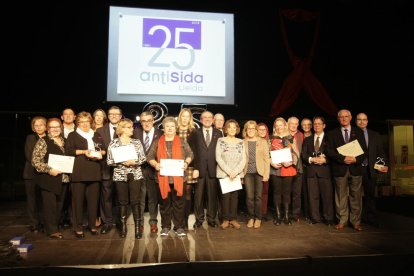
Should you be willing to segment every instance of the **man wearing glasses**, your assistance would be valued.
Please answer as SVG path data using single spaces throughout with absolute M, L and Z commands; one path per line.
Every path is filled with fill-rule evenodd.
M 159 187 L 155 180 L 155 169 L 147 163 L 141 165 L 144 178 L 145 185 L 141 185 L 141 200 L 140 198 L 141 206 L 141 222 L 140 224 L 143 228 L 143 216 L 145 208 L 145 202 L 146 194 L 148 197 L 148 209 L 150 217 L 149 221 L 151 233 L 157 233 L 158 231 L 157 223 L 159 196 Z M 155 142 L 156 144 L 163 132 L 158 129 L 154 128 L 154 121 L 153 114 L 149 111 L 143 111 L 140 116 L 140 123 L 142 128 L 139 127 L 134 130 L 133 137 L 135 139 L 139 139 L 144 147 L 145 155 L 147 156 L 150 148 Z
M 336 226 L 336 229 L 341 230 L 350 222 L 356 231 L 361 231 L 362 195 L 362 179 L 363 171 L 362 164 L 367 155 L 367 149 L 363 131 L 357 127 L 351 126 L 352 115 L 349 110 L 343 109 L 338 112 L 338 121 L 341 126 L 330 131 L 327 136 L 327 149 L 326 154 L 330 161 L 332 175 L 334 179 L 335 189 L 335 199 L 336 215 L 339 222 Z M 345 156 L 339 153 L 338 148 L 350 142 L 357 140 L 364 153 L 357 156 Z
M 102 165 L 102 180 L 100 200 L 100 215 L 104 225 L 101 230 L 101 234 L 106 234 L 112 229 L 113 221 L 113 214 L 112 216 L 113 208 L 113 192 L 112 171 L 110 167 L 106 164 L 106 158 L 103 158 Z M 104 143 L 104 147 L 103 149 L 106 153 L 108 147 L 110 143 L 116 136 L 116 128 L 119 122 L 122 118 L 122 110 L 116 106 L 111 106 L 108 111 L 108 116 L 109 122 L 102 127 L 97 129 L 96 132 L 102 136 Z

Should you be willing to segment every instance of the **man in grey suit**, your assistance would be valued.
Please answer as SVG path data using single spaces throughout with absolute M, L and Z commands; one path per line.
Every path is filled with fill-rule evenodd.
M 363 221 L 376 227 L 379 227 L 376 208 L 375 197 L 375 193 L 377 178 L 380 173 L 387 173 L 388 168 L 385 164 L 386 160 L 382 142 L 379 133 L 369 129 L 367 129 L 368 123 L 368 116 L 364 113 L 359 113 L 356 117 L 356 124 L 364 133 L 366 144 L 368 148 L 368 153 L 367 158 L 362 162 L 363 170 L 363 186 L 364 190 L 363 209 L 362 217 Z M 385 166 L 375 166 L 376 162 L 380 163 Z
M 155 179 L 156 175 L 155 169 L 147 163 L 142 164 L 141 166 L 144 178 L 145 184 L 141 186 L 141 201 L 140 199 L 141 207 L 141 226 L 144 226 L 143 220 L 143 216 L 145 208 L 145 203 L 146 195 L 148 198 L 148 209 L 150 217 L 149 221 L 151 233 L 157 233 L 158 229 L 157 225 L 158 207 L 160 196 L 159 188 L 158 184 Z M 147 156 L 150 148 L 152 145 L 157 143 L 159 139 L 162 134 L 161 130 L 154 128 L 154 119 L 153 114 L 149 111 L 145 111 L 140 114 L 140 123 L 142 127 L 134 128 L 133 138 L 139 139 L 144 147 L 145 155 Z
M 367 155 L 367 150 L 363 132 L 360 128 L 351 126 L 352 115 L 349 110 L 343 109 L 338 112 L 338 120 L 340 124 L 338 128 L 331 130 L 328 134 L 326 155 L 327 155 L 331 163 L 332 174 L 334 178 L 335 186 L 335 199 L 336 215 L 339 222 L 336 226 L 336 229 L 341 230 L 347 225 L 349 220 L 355 230 L 362 231 L 361 223 L 362 205 L 362 181 L 363 169 L 361 165 Z M 339 153 L 338 148 L 355 140 L 357 140 L 364 153 L 357 156 L 345 156 Z

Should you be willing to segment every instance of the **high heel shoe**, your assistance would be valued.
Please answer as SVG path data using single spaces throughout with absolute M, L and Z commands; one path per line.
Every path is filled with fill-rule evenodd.
M 75 231 L 74 233 L 76 238 L 79 238 L 80 239 L 85 237 L 84 232 L 79 232 Z
M 92 236 L 93 235 L 98 235 L 99 234 L 98 230 L 94 229 L 89 229 L 89 230 Z

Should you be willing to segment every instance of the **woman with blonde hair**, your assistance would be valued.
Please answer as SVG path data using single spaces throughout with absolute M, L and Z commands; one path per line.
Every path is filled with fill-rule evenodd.
M 132 138 L 133 134 L 133 122 L 129 119 L 121 119 L 117 126 L 116 131 L 118 138 L 113 139 L 108 146 L 107 165 L 115 167 L 113 171 L 113 179 L 120 208 L 120 218 L 121 222 L 120 237 L 125 238 L 127 233 L 127 228 L 126 224 L 127 220 L 127 212 L 128 204 L 131 208 L 135 226 L 135 238 L 138 239 L 142 238 L 143 232 L 142 230 L 140 216 L 141 218 L 140 198 L 141 186 L 144 185 L 144 180 L 141 165 L 146 162 L 146 158 L 143 146 L 140 140 Z M 113 151 L 120 147 L 126 146 L 131 144 L 135 150 L 134 154 L 135 158 L 121 162 L 116 162 L 114 159 Z
M 188 222 L 189 216 L 191 212 L 192 198 L 194 184 L 197 183 L 197 176 L 194 172 L 193 162 L 190 163 L 185 172 L 187 179 L 185 187 L 185 199 L 184 216 L 184 220 L 185 224 L 184 228 L 187 232 L 188 228 Z M 195 130 L 195 126 L 193 118 L 193 114 L 189 108 L 182 108 L 178 116 L 177 121 L 178 126 L 177 133 L 180 138 L 188 142 L 191 149 L 191 143 L 188 139 L 191 133 L 191 132 Z
M 245 123 L 242 136 L 243 136 L 247 162 L 244 168 L 244 184 L 246 192 L 246 201 L 248 213 L 248 219 L 247 228 L 261 228 L 262 211 L 263 182 L 267 182 L 269 178 L 270 165 L 269 148 L 267 141 L 260 137 L 258 134 L 256 121 L 250 120 Z
M 41 221 L 40 214 L 41 200 L 39 188 L 33 180 L 36 173 L 35 169 L 31 163 L 33 150 L 36 144 L 39 139 L 45 137 L 47 129 L 46 124 L 47 121 L 45 117 L 41 116 L 34 116 L 31 121 L 31 128 L 33 133 L 27 135 L 24 148 L 26 160 L 23 173 L 23 177 L 25 185 L 26 198 L 27 204 L 27 212 L 29 219 L 30 230 L 33 232 L 39 231 L 41 227 Z
M 276 225 L 280 225 L 282 218 L 282 202 L 284 207 L 283 212 L 284 212 L 283 219 L 284 223 L 288 225 L 292 225 L 289 215 L 289 210 L 291 202 L 291 192 L 293 177 L 296 173 L 296 170 L 293 164 L 296 164 L 298 156 L 294 154 L 298 150 L 295 150 L 296 145 L 293 136 L 289 133 L 286 120 L 281 117 L 275 119 L 273 126 L 273 134 L 270 140 L 271 142 L 271 150 L 278 150 L 286 148 L 289 148 L 292 155 L 292 161 L 277 163 L 271 162 L 271 167 L 270 176 L 273 189 L 273 199 L 276 213 L 274 223 Z

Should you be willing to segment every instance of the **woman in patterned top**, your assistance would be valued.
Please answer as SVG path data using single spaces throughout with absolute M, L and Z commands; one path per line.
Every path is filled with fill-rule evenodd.
M 193 191 L 194 184 L 197 183 L 197 179 L 198 175 L 196 175 L 194 171 L 193 162 L 189 164 L 189 165 L 185 172 L 187 180 L 185 187 L 185 196 L 184 219 L 185 225 L 184 230 L 188 231 L 188 221 L 191 210 Z M 177 119 L 178 127 L 177 133 L 180 138 L 188 142 L 191 148 L 191 144 L 188 138 L 191 132 L 195 130 L 195 126 L 191 110 L 187 108 L 183 108 L 180 112 Z
M 290 225 L 292 224 L 289 216 L 289 209 L 291 201 L 291 188 L 294 174 L 296 176 L 296 170 L 293 164 L 297 164 L 297 156 L 293 153 L 296 146 L 293 137 L 289 132 L 287 128 L 287 121 L 283 118 L 280 117 L 275 119 L 273 126 L 273 134 L 271 138 L 271 150 L 278 150 L 290 147 L 292 155 L 292 161 L 287 162 L 275 163 L 271 162 L 271 168 L 270 175 L 273 188 L 273 197 L 276 213 L 274 224 L 280 226 L 282 217 L 281 213 L 282 209 L 282 201 L 284 208 L 284 220 L 285 224 Z
M 133 139 L 133 122 L 129 119 L 121 119 L 116 129 L 117 138 L 112 140 L 108 147 L 107 164 L 115 167 L 113 171 L 113 179 L 120 207 L 120 218 L 121 222 L 120 237 L 125 238 L 127 233 L 127 228 L 126 224 L 127 220 L 127 208 L 129 204 L 131 206 L 135 227 L 135 238 L 138 239 L 142 238 L 142 230 L 140 216 L 140 196 L 141 186 L 144 185 L 143 175 L 141 169 L 141 165 L 146 162 L 146 158 L 143 146 L 139 139 Z M 134 150 L 134 159 L 122 161 L 115 160 L 114 151 L 118 148 L 131 145 Z
M 38 173 L 35 177 L 35 181 L 40 187 L 43 204 L 43 217 L 46 234 L 53 239 L 62 239 L 63 235 L 58 231 L 58 221 L 60 217 L 67 188 L 67 183 L 69 183 L 69 179 L 68 175 L 64 174 L 60 171 L 48 165 L 49 154 L 61 155 L 65 155 L 64 140 L 61 134 L 63 130 L 61 120 L 57 118 L 52 118 L 47 121 L 47 127 L 48 135 L 38 140 L 33 150 L 32 159 L 32 164 Z
M 245 148 L 243 140 L 235 137 L 240 131 L 239 123 L 233 119 L 231 119 L 226 121 L 223 129 L 226 136 L 218 139 L 216 149 L 217 173 L 217 178 L 221 179 L 226 178 L 233 180 L 238 177 L 243 178 L 243 172 L 246 162 L 246 157 Z M 230 226 L 240 230 L 240 225 L 237 221 L 238 193 L 238 190 L 222 194 L 221 202 L 222 218 L 222 223 L 220 227 L 223 229 L 229 228 Z

